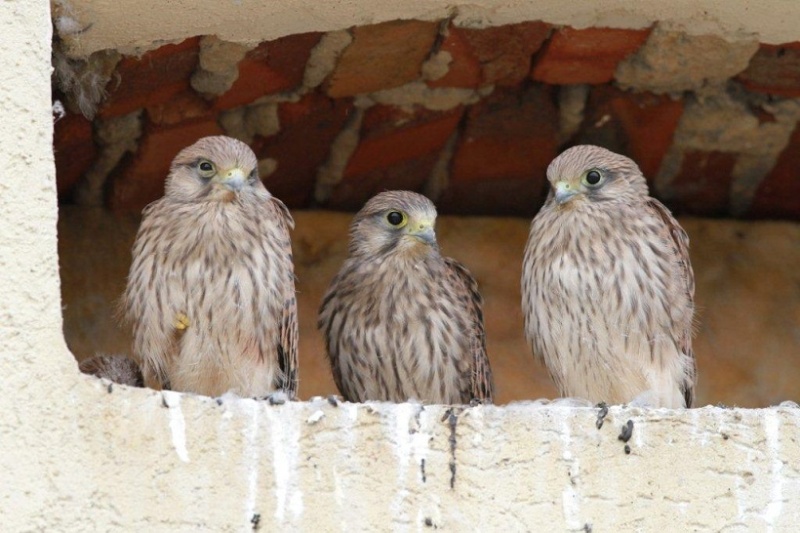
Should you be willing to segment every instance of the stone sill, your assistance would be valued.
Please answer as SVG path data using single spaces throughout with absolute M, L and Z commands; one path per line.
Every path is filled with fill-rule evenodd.
M 500 406 L 455 407 L 376 403 L 332 405 L 326 398 L 273 406 L 264 401 L 230 398 L 221 399 L 108 385 L 106 381 L 83 377 L 63 409 L 82 413 L 64 446 L 75 448 L 51 482 L 64 483 L 70 477 L 73 512 L 86 518 L 72 527 L 93 527 L 100 530 L 158 525 L 180 530 L 199 527 L 212 531 L 247 530 L 256 522 L 264 531 L 286 526 L 298 530 L 356 530 L 423 529 L 516 531 L 523 530 L 613 531 L 632 530 L 790 530 L 800 519 L 800 409 L 786 406 L 752 410 L 709 407 L 679 411 L 611 406 L 600 430 L 596 426 L 598 409 L 526 402 Z M 629 455 L 618 436 L 627 420 L 634 422 Z M 102 508 L 97 509 L 94 488 L 117 481 L 126 483 L 102 495 Z M 114 479 L 119 472 L 138 471 L 137 479 Z
M 451 17 L 458 26 L 471 27 L 499 26 L 524 20 L 544 20 L 550 23 L 581 28 L 591 27 L 645 28 L 657 21 L 665 21 L 696 34 L 720 34 L 732 41 L 743 36 L 759 35 L 762 42 L 776 44 L 796 40 L 800 5 L 782 0 L 763 0 L 755 10 L 746 2 L 694 2 L 671 6 L 660 0 L 606 0 L 588 4 L 580 0 L 501 1 L 495 0 L 474 0 L 468 3 L 455 3 L 449 0 L 409 0 L 402 2 L 347 0 L 321 4 L 298 0 L 269 1 L 249 0 L 221 3 L 214 0 L 174 0 L 166 4 L 155 0 L 119 0 L 114 2 L 91 0 L 59 0 L 54 3 L 56 27 L 67 40 L 74 56 L 87 55 L 97 50 L 116 49 L 126 53 L 136 53 L 170 41 L 179 41 L 191 36 L 212 33 L 227 41 L 242 42 L 262 41 L 310 31 L 329 31 L 399 19 L 439 20 Z

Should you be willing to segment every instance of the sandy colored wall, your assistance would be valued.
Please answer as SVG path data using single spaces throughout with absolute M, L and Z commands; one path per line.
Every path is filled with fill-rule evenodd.
M 0 162 L 5 173 L 0 186 L 0 382 L 4 400 L 0 415 L 0 522 L 4 531 L 85 531 L 89 530 L 224 531 L 270 530 L 280 525 L 308 531 L 376 529 L 539 529 L 581 531 L 681 529 L 751 531 L 791 531 L 800 519 L 800 441 L 798 408 L 790 406 L 761 410 L 703 409 L 681 412 L 612 409 L 605 426 L 596 430 L 595 410 L 549 406 L 481 407 L 447 415 L 439 408 L 420 409 L 414 405 L 334 406 L 322 401 L 273 407 L 250 400 L 225 401 L 116 387 L 80 376 L 63 340 L 56 239 L 57 208 L 51 143 L 50 88 L 50 21 L 47 1 L 6 3 L 0 13 L 3 38 L 0 42 L 0 104 L 6 112 L 0 127 Z M 617 438 L 620 426 L 630 418 L 635 424 L 628 455 Z M 96 2 L 98 6 L 121 6 L 114 2 Z
M 800 4 L 778 0 L 764 0 L 756 6 L 746 0 L 665 1 L 661 0 L 607 0 L 595 2 L 576 0 L 509 1 L 481 0 L 458 4 L 447 0 L 380 1 L 346 0 L 331 2 L 241 0 L 228 2 L 181 0 L 166 3 L 155 0 L 54 0 L 61 33 L 75 35 L 69 40 L 74 55 L 78 56 L 109 48 L 131 53 L 153 47 L 155 43 L 184 39 L 195 35 L 216 34 L 223 40 L 248 43 L 274 39 L 286 35 L 311 31 L 327 31 L 397 19 L 437 20 L 453 16 L 457 25 L 478 27 L 500 25 L 527 20 L 538 20 L 577 27 L 602 26 L 628 28 L 643 28 L 657 21 L 672 22 L 677 27 L 695 34 L 716 33 L 733 40 L 755 36 L 761 42 L 777 44 L 797 40 L 800 33 L 796 22 L 800 16 Z

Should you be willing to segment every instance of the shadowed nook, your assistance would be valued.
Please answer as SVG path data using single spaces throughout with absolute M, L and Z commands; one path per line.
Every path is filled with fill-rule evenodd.
M 78 0 L 17 6 L 0 14 L 8 44 L 0 44 L 1 98 L 8 113 L 1 152 L 10 179 L 0 195 L 2 388 L 11 402 L 0 419 L 0 467 L 9 481 L 0 492 L 0 522 L 11 531 L 113 529 L 221 530 L 478 529 L 635 530 L 639 529 L 788 530 L 800 519 L 800 409 L 788 400 L 797 400 L 800 368 L 800 202 L 795 160 L 800 148 L 796 28 L 784 25 L 800 12 L 757 16 L 743 9 L 670 14 L 647 1 L 632 7 L 608 1 L 588 12 L 569 2 L 496 6 L 489 1 L 455 11 L 440 3 L 391 8 L 344 1 L 337 12 L 299 2 L 281 6 L 245 1 L 199 11 L 182 2 L 151 9 L 130 1 L 110 5 Z M 553 396 L 554 390 L 523 339 L 519 302 L 519 267 L 530 218 L 543 200 L 545 165 L 566 146 L 585 142 L 598 143 L 637 159 L 656 195 L 678 214 L 690 236 L 698 289 L 698 406 L 720 403 L 761 409 L 706 407 L 685 411 L 576 407 L 565 403 L 467 407 L 338 403 L 316 397 L 335 392 L 314 324 L 322 292 L 344 257 L 350 213 L 379 189 L 402 187 L 424 192 L 438 203 L 441 249 L 471 268 L 486 299 L 487 338 L 500 404 Z M 301 321 L 300 401 L 281 405 L 224 397 L 219 399 L 117 386 L 78 374 L 74 358 L 129 351 L 129 336 L 114 317 L 142 207 L 162 194 L 166 167 L 174 154 L 199 136 L 217 133 L 232 135 L 253 145 L 266 186 L 289 204 L 298 224 L 293 236 Z M 51 91 L 51 19 L 57 28 L 54 62 L 63 83 Z M 64 102 L 66 114 L 51 126 L 51 101 Z
M 438 231 L 443 252 L 464 263 L 477 278 L 486 303 L 487 344 L 496 377 L 498 403 L 552 396 L 556 393 L 543 367 L 537 366 L 523 337 L 519 284 L 522 254 L 530 220 L 546 197 L 546 166 L 563 148 L 582 143 L 599 144 L 637 160 L 654 194 L 679 215 L 691 238 L 691 252 L 697 279 L 697 353 L 700 375 L 697 403 L 762 407 L 798 396 L 800 379 L 800 279 L 793 265 L 800 264 L 800 207 L 794 161 L 800 149 L 800 78 L 793 81 L 795 45 L 760 44 L 755 35 L 695 34 L 663 21 L 638 26 L 574 28 L 541 20 L 522 20 L 497 26 L 482 24 L 457 10 L 448 18 L 395 20 L 329 31 L 309 31 L 258 41 L 200 35 L 165 44 L 102 49 L 89 38 L 98 28 L 74 35 L 62 31 L 55 48 L 55 98 L 66 103 L 69 112 L 54 124 L 66 341 L 80 360 L 98 352 L 129 353 L 130 335 L 112 313 L 124 286 L 141 208 L 161 196 L 170 161 L 179 150 L 204 135 L 226 134 L 250 143 L 259 159 L 259 171 L 268 189 L 292 208 L 297 224 L 293 234 L 301 336 L 301 399 L 335 392 L 316 326 L 316 312 L 325 288 L 345 258 L 350 217 L 373 195 L 388 188 L 422 191 L 435 201 L 441 214 Z M 79 15 L 66 4 L 56 10 L 56 27 Z M 86 8 L 83 17 L 113 16 Z

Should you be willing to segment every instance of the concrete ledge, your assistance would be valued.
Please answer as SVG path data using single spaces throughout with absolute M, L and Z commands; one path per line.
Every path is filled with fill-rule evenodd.
M 81 530 L 144 529 L 239 531 L 250 529 L 256 519 L 264 530 L 286 527 L 301 531 L 358 530 L 421 530 L 429 527 L 452 531 L 566 530 L 570 531 L 791 530 L 800 519 L 800 409 L 789 407 L 747 410 L 708 407 L 687 411 L 651 410 L 611 407 L 600 430 L 596 427 L 598 409 L 524 404 L 454 408 L 405 404 L 331 404 L 326 400 L 271 406 L 262 400 L 209 398 L 107 386 L 108 382 L 71 376 L 80 380 L 60 402 L 50 400 L 19 422 L 24 429 L 47 428 L 46 438 L 24 439 L 3 454 L 14 459 L 4 469 L 20 497 L 2 521 L 9 532 L 31 529 Z M 617 435 L 628 420 L 634 422 L 629 455 Z M 31 449 L 41 448 L 46 440 L 54 455 L 31 458 Z
M 587 2 L 580 0 L 507 1 L 477 0 L 459 5 L 447 0 L 417 0 L 401 2 L 382 0 L 340 0 L 332 2 L 238 0 L 231 2 L 176 0 L 169 2 L 133 0 L 104 1 L 90 0 L 55 0 L 56 24 L 60 34 L 67 40 L 72 56 L 84 56 L 101 49 L 115 49 L 126 54 L 135 54 L 172 40 L 180 40 L 197 35 L 214 34 L 227 41 L 240 42 L 257 42 L 309 31 L 328 31 L 398 19 L 438 20 L 452 16 L 457 25 L 472 27 L 494 26 L 530 20 L 538 20 L 580 28 L 591 27 L 644 28 L 660 20 L 692 34 L 719 34 L 732 41 L 755 36 L 760 42 L 776 44 L 797 40 L 799 33 L 796 21 L 800 15 L 800 4 L 781 0 L 763 0 L 756 9 L 751 3 L 742 0 L 681 2 L 610 0 Z

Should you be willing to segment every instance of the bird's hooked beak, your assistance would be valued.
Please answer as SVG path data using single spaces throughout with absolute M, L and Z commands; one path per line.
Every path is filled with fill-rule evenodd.
M 436 245 L 436 237 L 434 229 L 434 222 L 431 220 L 422 220 L 409 225 L 408 234 L 427 244 L 432 245 Z
M 556 201 L 559 205 L 563 205 L 574 197 L 579 192 L 577 188 L 571 185 L 569 182 L 563 180 L 555 183 L 554 188 L 555 197 Z
M 219 181 L 221 185 L 231 191 L 236 192 L 240 191 L 246 182 L 247 181 L 247 177 L 241 168 L 235 167 L 223 174 Z

